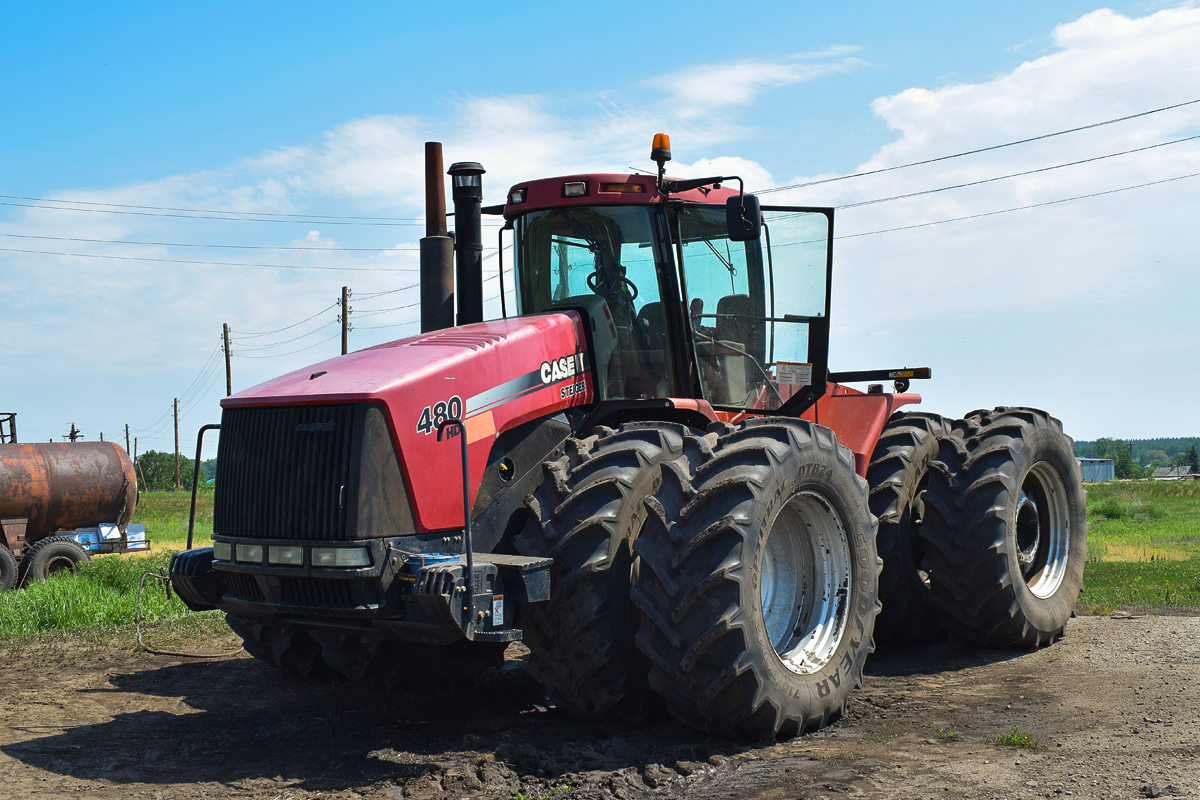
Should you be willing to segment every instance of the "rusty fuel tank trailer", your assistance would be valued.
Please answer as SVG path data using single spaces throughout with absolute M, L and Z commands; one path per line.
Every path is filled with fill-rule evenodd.
M 76 564 L 89 558 L 92 553 L 148 550 L 142 526 L 129 526 L 138 498 L 134 466 L 125 450 L 111 442 L 80 442 L 72 443 L 0 444 L 0 589 L 12 588 L 21 580 L 39 580 L 63 570 L 74 571 Z

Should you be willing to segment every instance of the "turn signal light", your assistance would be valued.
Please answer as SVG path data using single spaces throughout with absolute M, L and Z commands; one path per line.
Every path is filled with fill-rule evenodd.
M 633 193 L 643 193 L 645 189 L 644 185 L 637 183 L 602 183 L 600 186 L 600 192 Z

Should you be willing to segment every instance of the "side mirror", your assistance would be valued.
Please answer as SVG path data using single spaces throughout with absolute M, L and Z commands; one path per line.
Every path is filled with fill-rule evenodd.
M 760 202 L 757 196 L 747 193 L 744 193 L 728 198 L 726 205 L 728 236 L 731 241 L 738 242 L 757 240 L 761 234 L 762 220 Z

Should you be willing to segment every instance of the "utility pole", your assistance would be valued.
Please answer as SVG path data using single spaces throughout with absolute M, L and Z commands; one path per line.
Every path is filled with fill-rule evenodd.
M 179 430 L 178 407 L 178 398 L 174 398 L 174 418 L 175 440 L 175 490 L 179 491 L 181 487 L 180 476 Z
M 104 436 L 103 432 L 100 432 L 99 436 L 99 440 L 102 444 L 104 441 Z
M 125 427 L 126 449 L 127 453 L 131 452 L 130 449 L 130 445 L 129 426 L 126 422 Z
M 83 438 L 82 432 L 76 428 L 75 424 L 72 421 L 71 428 L 68 434 L 63 436 L 63 438 L 68 440 L 73 443 Z
M 229 327 L 227 323 L 223 323 L 223 336 L 226 376 L 227 392 L 227 396 L 232 395 L 231 384 L 231 358 L 229 334 Z
M 347 286 L 343 286 L 340 300 L 341 312 L 339 318 L 341 325 L 341 354 L 344 355 L 348 353 L 348 344 L 349 318 L 350 308 L 348 304 L 349 298 L 351 294 Z

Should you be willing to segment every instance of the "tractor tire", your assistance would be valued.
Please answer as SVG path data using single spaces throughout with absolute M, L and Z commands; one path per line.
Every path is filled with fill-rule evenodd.
M 867 480 L 870 487 L 870 510 L 878 519 L 877 550 L 884 563 L 879 580 L 879 594 L 882 607 L 875 626 L 876 640 L 901 643 L 931 643 L 946 635 L 932 598 L 920 529 L 924 516 L 924 498 L 930 465 L 938 456 L 942 441 L 952 435 L 951 427 L 942 417 L 933 414 L 897 412 L 891 416 L 876 445 L 867 470 Z
M 244 648 L 251 656 L 287 674 L 304 678 L 325 679 L 336 677 L 336 672 L 323 660 L 321 647 L 311 635 L 311 630 L 303 626 L 290 624 L 279 626 L 265 624 L 249 618 L 226 615 L 227 624 L 243 641 Z
M 646 677 L 650 666 L 635 644 L 638 615 L 629 598 L 631 579 L 637 568 L 632 549 L 647 516 L 643 500 L 657 489 L 661 478 L 660 463 L 680 456 L 684 437 L 694 431 L 674 423 L 628 423 L 615 430 L 601 426 L 585 439 L 567 439 L 566 455 L 544 464 L 545 480 L 527 500 L 529 523 L 514 542 L 521 555 L 554 558 L 551 599 L 524 607 L 524 642 L 530 649 L 529 671 L 557 705 L 584 719 L 613 719 L 634 724 L 652 715 L 663 706 L 650 690 Z
M 52 536 L 34 543 L 26 553 L 22 562 L 21 577 L 22 584 L 46 580 L 50 576 L 66 572 L 76 574 L 79 564 L 91 560 L 88 553 L 77 541 L 61 536 Z
M 823 726 L 843 714 L 850 692 L 861 684 L 863 665 L 873 646 L 872 631 L 879 610 L 878 579 L 881 563 L 875 548 L 876 521 L 869 511 L 867 482 L 856 474 L 854 457 L 829 428 L 794 419 L 751 419 L 737 426 L 715 424 L 705 437 L 690 437 L 685 457 L 662 464 L 663 486 L 645 503 L 651 513 L 634 549 L 642 561 L 632 597 L 643 615 L 636 643 L 651 661 L 650 682 L 679 721 L 707 731 L 759 739 L 793 735 Z
M 964 421 L 975 428 L 966 430 L 959 448 L 931 470 L 926 499 L 926 518 L 921 530 L 929 562 L 932 594 L 946 628 L 954 635 L 984 646 L 1036 648 L 1061 636 L 1074 608 L 1082 586 L 1086 549 L 1086 498 L 1070 438 L 1063 433 L 1061 423 L 1041 410 L 1001 406 L 991 411 L 971 412 Z
M 18 571 L 18 565 L 15 557 L 7 547 L 0 545 L 0 591 L 12 590 L 17 585 Z
M 351 681 L 367 680 L 388 691 L 428 692 L 473 687 L 486 670 L 503 666 L 507 643 L 458 641 L 448 645 L 436 645 L 366 638 L 357 633 L 315 628 L 310 635 L 320 644 L 324 661 L 341 676 Z

